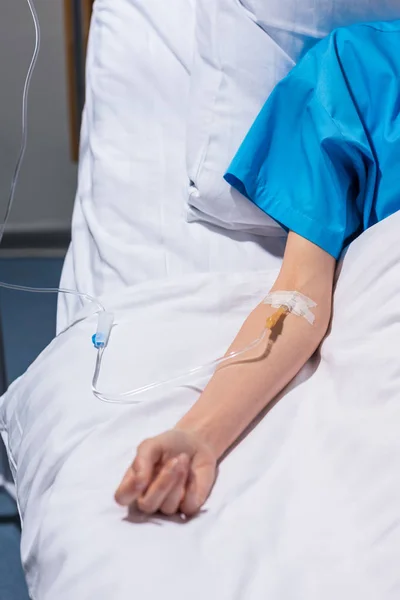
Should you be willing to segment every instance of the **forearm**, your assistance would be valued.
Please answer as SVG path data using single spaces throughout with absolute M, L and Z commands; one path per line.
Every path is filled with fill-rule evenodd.
M 190 430 L 200 434 L 213 448 L 219 457 L 229 448 L 246 428 L 269 403 L 294 377 L 316 350 L 326 332 L 328 318 L 317 313 L 316 323 L 312 326 L 304 319 L 291 315 L 285 317 L 280 335 L 272 342 L 270 334 L 264 343 L 235 362 L 217 371 L 197 402 L 176 427 Z M 273 309 L 261 304 L 251 313 L 228 352 L 240 349 L 259 336 L 268 315 L 272 314 Z
M 257 347 L 219 367 L 197 402 L 173 429 L 145 441 L 140 445 L 134 462 L 126 474 L 116 494 L 117 501 L 127 506 L 136 500 L 140 509 L 150 514 L 160 510 L 166 514 L 174 514 L 178 510 L 190 516 L 196 513 L 209 495 L 215 480 L 217 462 L 248 426 L 297 373 L 317 348 L 325 334 L 330 321 L 333 279 L 336 262 L 334 258 L 317 246 L 291 231 L 288 238 L 281 272 L 272 291 L 298 291 L 318 304 L 313 310 L 316 319 L 312 326 L 305 318 L 291 314 L 284 315 L 275 325 L 271 320 L 269 336 Z M 241 350 L 257 339 L 265 328 L 267 319 L 276 310 L 262 303 L 250 314 L 227 353 Z
M 272 290 L 298 290 L 318 303 L 313 311 L 316 318 L 312 326 L 303 318 L 289 314 L 283 320 L 281 328 L 277 327 L 278 333 L 270 333 L 260 346 L 224 367 L 217 370 L 198 401 L 177 425 L 177 428 L 196 432 L 209 443 L 220 458 L 257 416 L 286 385 L 290 382 L 316 350 L 325 335 L 330 319 L 334 261 L 326 265 L 332 272 L 322 282 L 318 278 L 308 277 L 306 269 L 300 268 L 301 278 L 287 266 L 282 272 Z M 245 322 L 230 348 L 228 352 L 246 347 L 249 343 L 258 338 L 265 326 L 266 318 L 273 313 L 274 309 L 262 303 L 253 311 Z

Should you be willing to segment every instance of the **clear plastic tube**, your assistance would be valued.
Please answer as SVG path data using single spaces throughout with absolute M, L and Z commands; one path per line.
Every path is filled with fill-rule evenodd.
M 174 377 L 154 382 L 135 389 L 117 394 L 106 393 L 98 391 L 98 384 L 101 371 L 103 355 L 106 345 L 99 349 L 96 362 L 92 385 L 93 394 L 102 401 L 117 404 L 134 404 L 141 403 L 145 394 L 160 388 L 165 388 L 169 386 L 177 386 L 188 382 L 192 376 L 205 374 L 218 367 L 255 349 L 266 339 L 268 332 L 272 331 L 279 321 L 290 313 L 306 319 L 311 326 L 314 322 L 315 317 L 310 309 L 315 307 L 316 303 L 297 291 L 274 291 L 266 296 L 263 302 L 277 309 L 274 313 L 267 318 L 264 329 L 259 337 L 244 348 L 230 353 L 205 364 L 195 367 Z
M 269 330 L 265 328 L 260 336 L 246 347 L 238 351 L 232 352 L 224 356 L 199 366 L 193 368 L 174 377 L 154 382 L 132 390 L 116 394 L 100 392 L 97 387 L 102 365 L 102 360 L 105 348 L 100 348 L 98 351 L 92 385 L 93 394 L 99 399 L 105 402 L 113 404 L 139 404 L 144 400 L 143 395 L 159 388 L 166 388 L 170 386 L 177 386 L 181 384 L 188 383 L 191 377 L 205 374 L 231 360 L 239 357 L 254 349 L 264 341 Z M 136 397 L 140 395 L 140 400 Z
M 12 180 L 7 207 L 4 219 L 0 226 L 0 246 L 3 239 L 4 234 L 14 201 L 16 188 L 27 147 L 28 139 L 28 103 L 30 86 L 33 73 L 35 69 L 40 49 L 41 41 L 41 33 L 39 19 L 34 5 L 32 0 L 27 0 L 28 5 L 32 15 L 35 31 L 35 45 L 24 86 L 22 102 L 22 134 L 21 145 Z
M 40 25 L 36 9 L 33 0 L 27 0 L 28 6 L 30 10 L 33 20 L 35 32 L 35 43 L 24 86 L 22 102 L 22 134 L 21 145 L 11 183 L 7 206 L 4 219 L 0 226 L 0 246 L 3 239 L 5 230 L 10 216 L 15 197 L 16 190 L 28 143 L 28 105 L 30 86 L 33 74 L 36 66 L 41 44 L 41 34 Z M 105 310 L 101 303 L 96 299 L 88 294 L 73 290 L 62 288 L 39 288 L 0 282 L 0 288 L 33 293 L 60 293 L 74 295 L 94 304 L 98 307 L 96 312 L 104 312 Z
M 3 282 L 0 282 L 0 288 L 3 288 L 11 290 L 27 292 L 32 293 L 61 293 L 65 294 L 74 295 L 86 300 L 96 305 L 99 311 L 103 312 L 105 309 L 101 303 L 97 299 L 93 297 L 88 294 L 64 288 L 40 288 L 11 284 Z
M 102 365 L 102 361 L 107 341 L 104 345 L 96 346 L 96 335 L 94 341 L 97 351 L 97 355 L 92 384 L 92 390 L 95 396 L 105 402 L 122 404 L 142 402 L 136 398 L 147 392 L 170 385 L 177 385 L 188 380 L 194 375 L 199 375 L 219 366 L 235 358 L 239 357 L 258 346 L 266 337 L 267 329 L 265 329 L 259 338 L 240 351 L 236 351 L 205 364 L 191 369 L 186 372 L 174 377 L 156 382 L 119 394 L 111 394 L 100 392 L 97 387 Z M 28 142 L 28 103 L 31 80 L 38 58 L 41 40 L 40 24 L 33 0 L 26 0 L 32 15 L 35 29 L 35 47 L 29 67 L 24 87 L 22 105 L 22 138 L 20 151 L 12 180 L 7 208 L 4 220 L 0 227 L 0 246 L 2 241 L 15 197 L 15 193 Z M 75 295 L 95 304 L 100 312 L 106 312 L 101 303 L 90 295 L 73 290 L 58 288 L 36 288 L 0 282 L 0 287 L 7 289 L 35 293 L 61 293 Z
M 99 349 L 96 362 L 92 385 L 93 394 L 99 399 L 105 402 L 115 404 L 139 404 L 144 400 L 143 396 L 147 393 L 157 389 L 189 383 L 191 377 L 203 375 L 232 360 L 240 357 L 257 348 L 266 338 L 268 333 L 276 326 L 280 319 L 290 313 L 304 318 L 312 325 L 314 316 L 308 308 L 316 306 L 315 302 L 297 292 L 273 292 L 264 299 L 264 302 L 278 309 L 267 318 L 264 329 L 259 337 L 241 350 L 235 351 L 207 363 L 200 365 L 173 377 L 148 384 L 129 391 L 113 394 L 98 391 L 98 385 L 105 346 Z
M 284 292 L 282 299 L 277 304 L 282 307 L 273 316 L 269 318 L 263 331 L 259 337 L 243 349 L 233 352 L 202 365 L 193 368 L 183 373 L 165 380 L 161 380 L 138 388 L 117 394 L 101 392 L 98 387 L 104 353 L 112 327 L 113 321 L 112 315 L 106 312 L 102 304 L 96 299 L 88 294 L 64 288 L 35 288 L 0 282 L 0 287 L 13 290 L 35 293 L 59 293 L 75 295 L 95 304 L 98 312 L 102 313 L 99 319 L 97 333 L 93 337 L 93 342 L 97 350 L 97 354 L 92 383 L 93 394 L 99 399 L 105 402 L 117 404 L 134 404 L 142 402 L 144 394 L 162 387 L 175 386 L 188 382 L 192 376 L 203 374 L 247 353 L 259 346 L 266 338 L 268 331 L 272 328 L 283 313 L 290 312 L 303 316 L 312 324 L 313 316 L 309 309 L 315 306 L 313 302 L 296 292 Z M 35 46 L 24 86 L 22 108 L 22 139 L 20 151 L 12 180 L 7 208 L 4 220 L 0 227 L 0 244 L 1 244 L 14 200 L 17 185 L 27 146 L 28 136 L 28 103 L 30 84 L 39 53 L 41 37 L 39 19 L 32 0 L 27 0 L 32 16 L 35 28 Z M 288 293 L 292 295 L 288 304 L 287 297 Z

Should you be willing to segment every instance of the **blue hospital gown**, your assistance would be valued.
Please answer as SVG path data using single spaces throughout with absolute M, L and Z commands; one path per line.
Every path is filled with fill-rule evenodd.
M 400 206 L 400 20 L 391 22 L 367 23 L 337 30 L 315 46 L 275 89 L 265 104 L 225 175 L 226 180 L 287 230 L 291 230 L 314 243 L 337 259 L 344 247 L 364 230 L 399 210 Z

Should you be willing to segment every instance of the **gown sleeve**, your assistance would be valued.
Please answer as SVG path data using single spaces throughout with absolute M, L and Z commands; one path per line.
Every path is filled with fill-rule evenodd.
M 355 101 L 357 90 L 350 88 L 338 51 L 338 30 L 314 47 L 275 89 L 265 104 L 228 169 L 224 179 L 287 230 L 291 230 L 317 245 L 337 259 L 346 243 L 363 231 L 363 204 L 374 191 L 375 163 L 363 117 Z M 345 40 L 341 40 L 341 46 L 346 47 Z

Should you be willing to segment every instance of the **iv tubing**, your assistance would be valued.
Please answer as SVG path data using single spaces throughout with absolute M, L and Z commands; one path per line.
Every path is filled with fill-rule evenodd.
M 23 286 L 1 282 L 0 283 L 0 287 L 3 288 L 12 290 L 28 292 L 33 293 L 62 293 L 67 294 L 74 295 L 93 303 L 98 307 L 98 311 L 104 312 L 106 310 L 101 303 L 96 299 L 88 294 L 79 292 L 75 290 L 71 290 L 62 288 L 40 288 L 25 286 Z
M 191 376 L 196 375 L 204 374 L 228 361 L 239 357 L 255 348 L 264 341 L 264 340 L 269 329 L 265 328 L 260 336 L 250 344 L 241 350 L 232 352 L 224 356 L 199 366 L 193 368 L 174 377 L 159 381 L 128 391 L 117 394 L 103 393 L 98 391 L 97 387 L 101 369 L 104 348 L 99 349 L 92 384 L 92 390 L 94 395 L 99 399 L 105 402 L 115 404 L 134 404 L 141 403 L 143 400 L 131 400 L 127 399 L 149 392 L 161 387 L 165 387 L 171 385 L 177 385 L 185 383 Z
M 10 191 L 6 213 L 3 221 L 0 225 L 0 246 L 3 239 L 4 234 L 14 201 L 16 188 L 27 147 L 28 137 L 28 102 L 30 86 L 33 73 L 35 69 L 39 53 L 41 42 L 41 34 L 38 16 L 32 0 L 27 0 L 30 11 L 32 15 L 35 31 L 35 44 L 33 53 L 27 74 L 24 86 L 22 104 L 22 137 L 20 151 L 13 176 Z
M 98 332 L 93 339 L 97 352 L 96 362 L 92 382 L 92 391 L 97 398 L 105 402 L 116 403 L 136 403 L 141 401 L 128 399 L 169 384 L 176 385 L 185 381 L 193 375 L 208 371 L 255 348 L 265 339 L 268 330 L 266 327 L 260 337 L 242 350 L 233 352 L 225 356 L 194 368 L 178 376 L 146 385 L 139 388 L 115 395 L 102 393 L 96 388 L 99 380 L 104 352 L 112 325 L 112 319 L 107 332 Z M 1 244 L 14 201 L 16 188 L 27 147 L 28 137 L 28 104 L 30 85 L 39 54 L 41 38 L 40 24 L 33 0 L 26 0 L 32 15 L 35 29 L 35 47 L 29 67 L 24 87 L 22 106 L 22 138 L 20 151 L 12 180 L 7 208 L 4 220 L 0 227 L 0 244 Z M 61 293 L 75 295 L 94 303 L 100 312 L 105 314 L 105 310 L 101 303 L 88 294 L 78 292 L 74 290 L 53 288 L 38 288 L 22 286 L 0 282 L 0 287 L 13 290 L 35 293 Z M 106 333 L 106 341 L 97 345 L 96 335 L 102 340 Z
M 37 293 L 61 293 L 74 295 L 93 303 L 97 306 L 99 316 L 97 332 L 92 339 L 97 352 L 95 367 L 92 382 L 92 392 L 99 399 L 108 403 L 121 404 L 140 403 L 143 399 L 132 399 L 138 396 L 161 387 L 185 383 L 193 375 L 199 375 L 241 356 L 254 349 L 264 341 L 268 331 L 272 330 L 281 318 L 290 312 L 306 318 L 311 325 L 315 316 L 309 309 L 315 307 L 316 303 L 296 292 L 280 292 L 268 295 L 264 302 L 279 309 L 267 319 L 264 329 L 259 337 L 246 347 L 238 351 L 234 351 L 224 356 L 205 364 L 193 368 L 184 373 L 168 379 L 159 381 L 128 391 L 117 394 L 111 394 L 100 392 L 97 388 L 101 370 L 103 357 L 113 325 L 113 315 L 107 313 L 101 303 L 91 295 L 72 290 L 59 288 L 38 288 L 22 286 L 0 282 L 0 286 L 7 289 Z M 41 34 L 38 16 L 32 0 L 26 0 L 32 15 L 35 29 L 35 46 L 24 86 L 22 108 L 22 139 L 20 151 L 12 180 L 8 203 L 4 221 L 0 225 L 0 244 L 1 244 L 14 200 L 17 185 L 27 146 L 28 136 L 28 101 L 30 85 L 40 49 Z M 273 297 L 277 298 L 280 293 L 277 306 L 269 300 Z
M 33 20 L 35 32 L 35 44 L 24 85 L 22 103 L 22 136 L 20 149 L 11 184 L 7 207 L 4 219 L 0 226 L 0 245 L 1 245 L 14 201 L 17 186 L 27 147 L 28 139 L 28 105 L 30 86 L 33 74 L 36 66 L 41 44 L 41 31 L 38 16 L 33 0 L 27 0 L 28 6 L 30 10 Z M 72 290 L 61 288 L 39 288 L 23 286 L 2 282 L 0 282 L 0 288 L 33 293 L 60 293 L 74 295 L 90 302 L 97 306 L 97 312 L 105 312 L 104 308 L 100 302 L 88 294 Z

